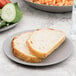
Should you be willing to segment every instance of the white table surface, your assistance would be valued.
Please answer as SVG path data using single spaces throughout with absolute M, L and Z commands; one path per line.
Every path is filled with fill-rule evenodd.
M 16 27 L 10 30 L 0 33 L 0 76 L 76 76 L 76 41 L 73 41 L 74 50 L 72 56 L 70 58 L 63 62 L 59 64 L 52 66 L 40 68 L 36 67 L 29 67 L 20 65 L 13 62 L 8 59 L 4 54 L 2 48 L 3 43 L 6 38 L 7 37 L 13 34 L 14 33 L 19 32 L 25 30 L 33 29 L 36 28 L 51 27 L 52 27 L 63 30 L 64 31 L 68 34 L 70 33 L 70 29 L 72 24 L 71 17 L 72 14 L 70 13 L 64 13 L 60 14 L 54 13 L 50 13 L 34 9 L 35 8 L 30 7 L 26 4 L 25 4 L 23 0 L 17 0 L 15 1 L 19 2 L 20 7 L 24 14 L 23 18 L 22 19 Z

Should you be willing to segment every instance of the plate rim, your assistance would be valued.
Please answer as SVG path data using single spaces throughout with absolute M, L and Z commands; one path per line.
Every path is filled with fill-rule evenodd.
M 0 32 L 2 32 L 10 29 L 16 26 L 18 23 L 13 23 L 15 24 L 12 24 L 8 26 L 6 26 L 0 29 Z

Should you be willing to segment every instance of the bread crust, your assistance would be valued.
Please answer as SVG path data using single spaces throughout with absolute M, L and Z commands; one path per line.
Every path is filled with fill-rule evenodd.
M 14 43 L 14 39 L 16 39 L 19 35 L 15 37 L 14 37 L 12 41 L 12 43 L 13 55 L 22 60 L 27 62 L 36 63 L 41 62 L 41 59 L 38 58 L 33 56 L 30 56 L 20 51 L 16 48 Z
M 56 49 L 64 42 L 65 38 L 65 33 L 61 31 L 58 30 L 60 32 L 64 33 L 64 35 L 55 45 L 55 46 L 46 53 L 40 52 L 33 48 L 30 41 L 30 37 L 27 41 L 27 44 L 31 53 L 36 56 L 40 58 L 45 58 L 49 55 L 54 51 L 56 50 L 54 49 Z M 49 30 L 53 30 L 58 31 L 54 29 L 47 29 Z M 37 31 L 41 30 L 42 29 L 38 29 Z M 33 31 L 33 33 L 34 33 L 34 32 Z

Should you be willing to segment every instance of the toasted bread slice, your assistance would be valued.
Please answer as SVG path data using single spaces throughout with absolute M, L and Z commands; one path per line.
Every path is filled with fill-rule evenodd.
M 17 35 L 19 36 L 14 37 L 13 41 L 12 39 L 12 44 L 13 52 L 14 56 L 15 56 L 23 60 L 24 61 L 35 63 L 37 62 L 41 62 L 41 59 L 40 59 L 32 54 L 30 52 L 26 44 L 26 41 L 31 34 L 31 32 L 26 32 L 28 33 L 24 33 Z
M 27 44 L 29 48 L 31 53 L 36 56 L 40 58 L 44 58 L 51 54 L 52 52 L 62 44 L 65 39 L 65 33 L 59 30 L 53 29 L 39 29 L 41 30 L 34 31 L 32 35 L 31 35 L 27 41 Z

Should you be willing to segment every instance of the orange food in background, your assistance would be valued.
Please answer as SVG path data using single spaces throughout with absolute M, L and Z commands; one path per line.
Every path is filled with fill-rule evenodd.
M 68 6 L 73 5 L 73 0 L 30 0 L 30 1 L 35 3 L 48 5 L 61 6 Z

